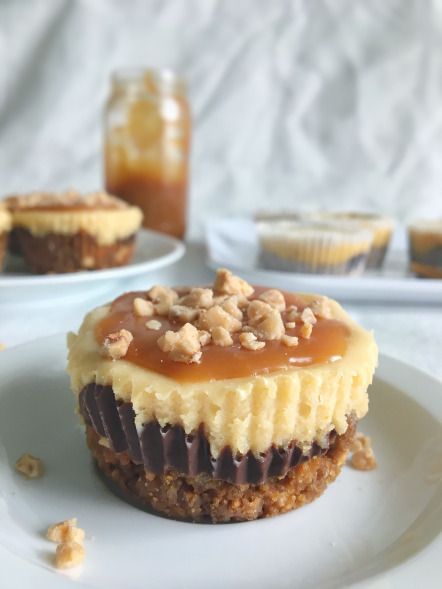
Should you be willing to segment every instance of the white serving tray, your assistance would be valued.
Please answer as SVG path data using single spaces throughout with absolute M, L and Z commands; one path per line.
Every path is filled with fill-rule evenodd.
M 405 232 L 401 227 L 397 228 L 383 268 L 379 271 L 368 271 L 361 276 L 350 276 L 314 275 L 267 270 L 259 267 L 258 260 L 259 247 L 255 223 L 248 217 L 231 217 L 212 220 L 206 224 L 206 240 L 208 256 L 208 264 L 211 268 L 226 267 L 237 272 L 248 281 L 265 286 L 274 286 L 291 290 L 317 292 L 343 301 L 364 302 L 430 304 L 442 304 L 442 279 L 420 279 L 409 273 L 406 247 Z

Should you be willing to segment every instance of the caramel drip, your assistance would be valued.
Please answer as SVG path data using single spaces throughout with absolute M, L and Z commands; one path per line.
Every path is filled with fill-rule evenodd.
M 268 374 L 285 368 L 306 366 L 330 362 L 341 358 L 346 350 L 349 331 L 346 325 L 340 321 L 328 319 L 318 319 L 309 340 L 301 338 L 299 332 L 302 323 L 299 319 L 295 328 L 286 330 L 287 335 L 299 336 L 299 346 L 287 347 L 279 341 L 267 341 L 263 350 L 253 351 L 245 350 L 239 343 L 237 334 L 233 334 L 234 342 L 232 346 L 222 347 L 211 344 L 204 346 L 201 362 L 188 364 L 173 361 L 159 348 L 157 341 L 164 332 L 170 329 L 177 331 L 182 324 L 172 321 L 165 317 L 154 316 L 161 324 L 161 328 L 155 331 L 145 328 L 146 318 L 136 316 L 133 311 L 133 300 L 137 297 L 145 297 L 145 292 L 131 292 L 121 296 L 114 301 L 107 316 L 96 325 L 95 332 L 96 342 L 101 345 L 107 335 L 123 328 L 129 330 L 133 336 L 133 340 L 124 359 L 138 366 L 162 374 L 179 382 L 194 382 L 246 377 Z M 290 293 L 284 293 L 287 305 L 296 305 L 300 310 L 307 305 L 297 296 Z M 252 299 L 257 298 L 264 288 L 256 288 Z

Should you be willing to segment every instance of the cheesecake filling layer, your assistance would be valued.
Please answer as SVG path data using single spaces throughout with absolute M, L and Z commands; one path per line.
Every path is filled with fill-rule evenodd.
M 181 426 L 185 435 L 191 434 L 203 426 L 212 456 L 217 460 L 224 448 L 229 447 L 233 455 L 251 452 L 256 456 L 272 447 L 287 447 L 294 439 L 304 454 L 315 443 L 322 447 L 330 432 L 335 431 L 339 436 L 347 430 L 349 414 L 360 420 L 368 410 L 367 388 L 370 384 L 377 359 L 377 349 L 372 335 L 355 324 L 336 302 L 330 301 L 332 312 L 329 327 L 333 325 L 344 334 L 345 345 L 337 350 L 329 350 L 329 356 L 312 363 L 312 353 L 306 362 L 305 350 L 297 347 L 288 352 L 288 358 L 298 358 L 299 362 L 286 362 L 269 368 L 262 357 L 257 363 L 265 371 L 247 369 L 247 374 L 232 376 L 240 363 L 233 346 L 226 348 L 226 355 L 220 365 L 223 373 L 204 374 L 204 356 L 210 349 L 210 345 L 204 351 L 201 363 L 194 365 L 184 365 L 168 376 L 152 366 L 148 367 L 130 356 L 116 361 L 103 356 L 97 330 L 109 317 L 111 306 L 105 306 L 92 311 L 86 318 L 78 334 L 69 334 L 69 369 L 73 390 L 77 395 L 91 383 L 111 387 L 117 402 L 130 404 L 134 414 L 134 421 L 138 436 L 142 434 L 145 424 L 157 421 L 160 427 Z M 136 355 L 137 339 L 136 334 L 130 348 Z M 195 377 L 195 367 L 200 366 L 201 378 Z M 309 296 L 301 295 L 304 304 L 308 304 Z M 315 328 L 317 334 L 321 334 L 318 323 Z M 262 354 L 244 350 L 244 354 Z M 120 321 L 120 328 L 125 326 L 124 321 Z
M 142 213 L 136 206 L 117 209 L 89 209 L 51 210 L 16 210 L 12 212 L 14 226 L 26 228 L 33 236 L 42 237 L 50 234 L 73 235 L 83 231 L 94 237 L 100 245 L 109 245 L 117 241 L 125 239 L 136 233 L 142 223 Z
M 11 218 L 9 212 L 0 207 L 0 233 L 4 233 L 9 231 L 11 228 Z

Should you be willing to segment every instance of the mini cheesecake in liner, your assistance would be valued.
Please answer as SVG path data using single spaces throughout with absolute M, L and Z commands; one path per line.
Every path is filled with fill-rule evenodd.
M 351 275 L 361 274 L 365 270 L 369 256 L 373 237 L 372 232 L 355 223 L 331 221 L 316 221 L 305 218 L 297 221 L 259 221 L 257 225 L 260 245 L 260 263 L 263 268 L 281 271 L 312 274 Z
M 65 193 L 37 193 L 7 198 L 7 204 L 12 216 L 13 229 L 12 252 L 23 257 L 26 264 L 33 273 L 62 273 L 122 266 L 130 262 L 134 252 L 136 234 L 141 225 L 142 217 L 141 211 L 108 194 L 100 192 L 82 195 L 73 190 Z
M 170 517 L 194 521 L 241 521 L 276 515 L 300 506 L 320 495 L 339 473 L 355 433 L 357 422 L 368 410 L 367 390 L 376 364 L 377 350 L 372 335 L 355 324 L 336 302 L 313 295 L 299 295 L 251 287 L 225 270 L 219 271 L 213 288 L 176 289 L 157 287 L 143 293 L 129 293 L 88 314 L 78 334 L 69 336 L 69 372 L 86 428 L 88 444 L 102 474 L 117 487 L 126 499 Z

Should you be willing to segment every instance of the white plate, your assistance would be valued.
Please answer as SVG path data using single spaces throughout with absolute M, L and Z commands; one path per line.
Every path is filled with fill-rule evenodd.
M 0 301 L 32 300 L 34 298 L 45 298 L 49 299 L 76 295 L 80 292 L 84 294 L 96 294 L 98 290 L 108 289 L 120 281 L 145 274 L 171 264 L 180 259 L 185 254 L 185 247 L 182 242 L 172 237 L 149 230 L 143 229 L 138 232 L 134 260 L 126 266 L 95 271 L 48 275 L 37 275 L 28 273 L 16 261 L 9 270 L 0 274 Z
M 371 392 L 371 409 L 360 429 L 373 438 L 379 468 L 370 472 L 357 472 L 347 467 L 321 498 L 295 512 L 256 522 L 216 526 L 176 522 L 144 513 L 116 498 L 98 478 L 92 466 L 65 373 L 65 336 L 54 336 L 2 352 L 0 358 L 0 588 L 64 589 L 74 580 L 77 586 L 102 589 L 181 588 L 325 589 L 350 586 L 378 589 L 414 589 L 418 578 L 426 589 L 442 587 L 441 551 L 442 493 L 442 384 L 413 368 L 383 356 Z M 55 546 L 44 539 L 43 533 L 49 524 L 75 515 L 87 533 L 85 565 L 68 573 L 55 572 L 50 563 Z M 13 470 L 15 460 L 26 451 L 43 458 L 48 472 L 41 480 L 26 481 Z
M 442 304 L 442 279 L 419 279 L 407 272 L 407 256 L 404 232 L 398 227 L 382 271 L 369 270 L 364 275 L 355 277 L 324 275 L 314 275 L 266 270 L 259 267 L 258 260 L 259 249 L 255 223 L 250 218 L 221 218 L 208 223 L 206 229 L 206 238 L 209 266 L 214 269 L 224 266 L 240 273 L 242 277 L 256 284 L 304 292 L 318 292 L 343 301 L 369 301 L 422 304 L 430 303 Z

